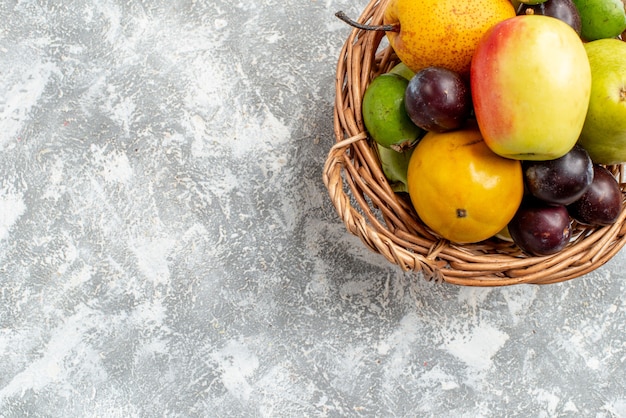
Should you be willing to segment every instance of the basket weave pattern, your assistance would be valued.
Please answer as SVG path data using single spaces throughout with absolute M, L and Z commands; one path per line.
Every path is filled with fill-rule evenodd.
M 376 150 L 364 127 L 361 111 L 363 93 L 374 77 L 391 69 L 398 61 L 392 49 L 381 44 L 385 32 L 353 29 L 341 50 L 336 73 L 336 97 L 334 115 L 334 132 L 337 142 L 330 150 L 323 171 L 323 179 L 336 210 L 349 232 L 359 237 L 365 245 L 405 271 L 421 271 L 427 280 L 433 279 L 459 285 L 476 286 L 502 286 L 522 283 L 545 284 L 555 283 L 575 278 L 590 272 L 607 262 L 626 244 L 626 207 L 624 204 L 617 223 L 608 227 L 593 228 L 574 223 L 571 243 L 562 252 L 549 256 L 535 257 L 524 254 L 512 243 L 493 239 L 474 244 L 458 245 L 440 238 L 420 222 L 407 195 L 394 193 L 381 169 Z M 371 0 L 357 21 L 373 25 L 381 24 L 383 12 L 388 0 Z M 626 197 L 626 187 L 623 164 L 608 167 L 619 181 L 623 197 Z

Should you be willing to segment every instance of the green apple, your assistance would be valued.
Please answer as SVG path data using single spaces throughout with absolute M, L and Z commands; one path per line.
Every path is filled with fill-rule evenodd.
M 626 13 L 624 3 L 620 0 L 573 0 L 581 19 L 581 37 L 588 41 L 611 38 L 616 37 L 626 29 Z
M 405 91 L 409 81 L 405 78 L 397 74 L 385 73 L 374 78 L 364 93 L 362 107 L 363 121 L 370 136 L 374 141 L 383 146 L 400 152 L 413 146 L 419 138 L 423 135 L 423 131 L 412 122 L 405 109 L 404 100 Z
M 614 164 L 626 162 L 626 43 L 616 39 L 602 39 L 586 43 L 585 46 L 591 67 L 592 77 L 591 96 L 588 110 L 581 135 L 578 141 L 587 151 L 594 162 L 602 164 Z
M 523 160 L 547 160 L 559 158 L 571 150 L 578 140 L 585 118 L 589 101 L 591 82 L 591 74 L 587 55 L 580 37 L 568 24 L 555 18 L 541 15 L 521 15 L 502 21 L 491 28 L 480 41 L 473 57 L 470 73 L 471 90 L 476 118 L 485 142 L 496 154 L 508 158 Z

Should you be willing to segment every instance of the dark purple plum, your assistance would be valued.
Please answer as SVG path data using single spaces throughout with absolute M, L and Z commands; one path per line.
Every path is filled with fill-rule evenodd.
M 526 198 L 508 225 L 509 232 L 514 243 L 525 252 L 531 255 L 542 256 L 554 254 L 562 250 L 568 243 L 571 237 L 571 220 L 565 205 L 552 205 L 534 198 Z
M 533 14 L 544 15 L 554 17 L 570 25 L 578 34 L 580 37 L 581 31 L 581 19 L 578 10 L 572 0 L 548 0 L 542 3 L 533 5 L 521 3 L 517 11 L 517 15 L 528 14 Z
M 594 165 L 594 177 L 593 181 L 581 198 L 571 204 L 567 208 L 571 217 L 580 223 L 595 226 L 609 225 L 615 223 L 622 209 L 622 192 L 616 179 L 605 167 L 598 165 Z
M 593 163 L 586 150 L 579 145 L 575 145 L 568 153 L 557 159 L 542 161 L 522 161 L 524 178 L 527 190 L 534 196 L 549 203 L 565 205 L 572 203 L 581 197 L 593 180 Z
M 443 132 L 460 128 L 467 120 L 471 114 L 472 104 L 470 90 L 467 82 L 460 74 L 441 67 L 428 67 L 419 71 L 411 78 L 405 92 L 405 108 L 412 121 L 419 127 L 427 131 Z

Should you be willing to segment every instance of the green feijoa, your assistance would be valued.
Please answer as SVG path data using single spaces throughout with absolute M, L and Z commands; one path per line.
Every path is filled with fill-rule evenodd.
M 380 145 L 400 152 L 412 146 L 423 135 L 423 130 L 416 126 L 407 115 L 404 104 L 404 94 L 409 81 L 400 75 L 391 73 L 385 73 L 374 78 L 366 90 L 363 98 L 362 107 L 363 120 L 370 137 Z
M 581 37 L 585 40 L 589 41 L 612 38 L 616 37 L 626 29 L 626 15 L 624 3 L 620 0 L 573 0 L 581 19 Z

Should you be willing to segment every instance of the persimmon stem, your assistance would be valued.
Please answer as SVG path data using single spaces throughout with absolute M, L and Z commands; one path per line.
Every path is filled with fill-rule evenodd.
M 372 31 L 399 32 L 399 26 L 391 24 L 385 25 L 368 25 L 362 24 L 350 18 L 342 11 L 335 12 L 336 17 L 353 27 L 364 30 Z

